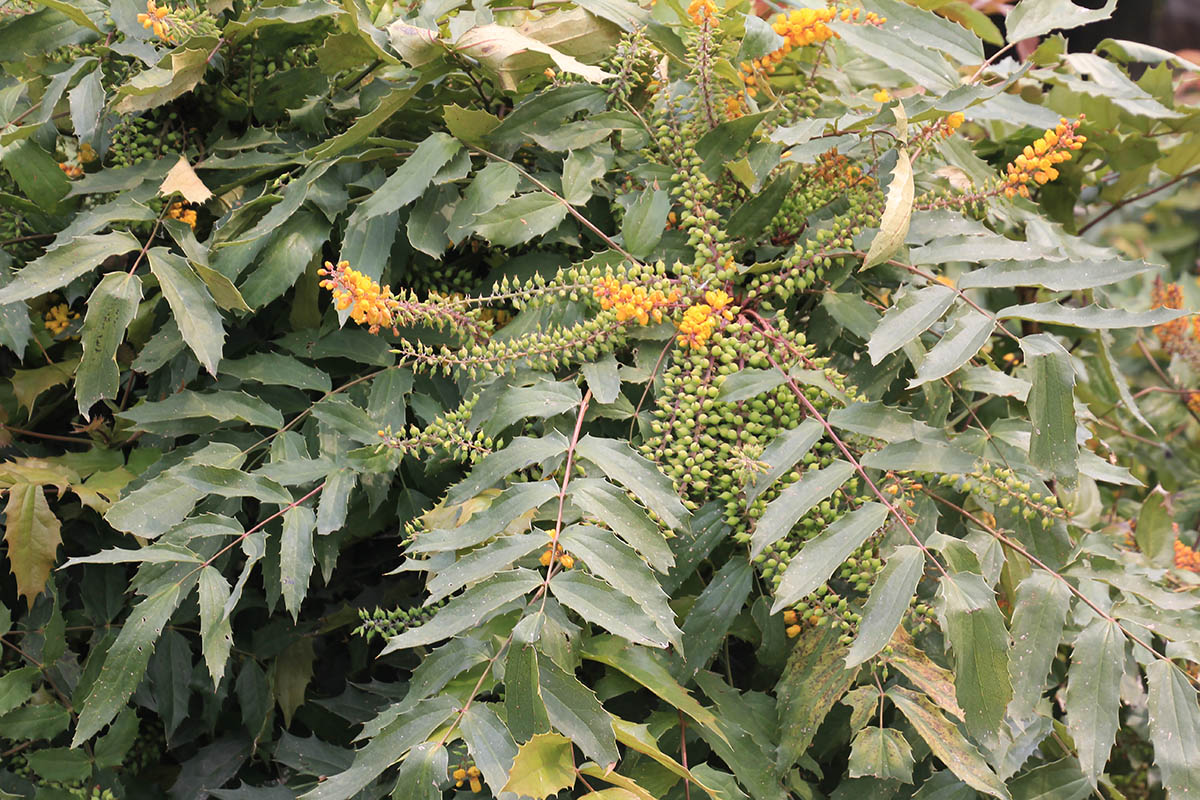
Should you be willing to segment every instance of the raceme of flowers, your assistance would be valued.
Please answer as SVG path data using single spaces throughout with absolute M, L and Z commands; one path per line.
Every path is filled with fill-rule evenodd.
M 623 283 L 611 277 L 603 277 L 592 291 L 604 310 L 615 309 L 618 323 L 635 318 L 640 325 L 648 325 L 651 320 L 657 323 L 663 320 L 663 309 L 677 303 L 680 297 L 679 289 L 673 289 L 669 295 L 658 289 L 648 291 L 644 286 Z
M 747 88 L 746 92 L 752 97 L 756 96 L 759 76 L 770 76 L 787 54 L 794 49 L 812 44 L 823 43 L 838 36 L 827 24 L 837 19 L 846 22 L 857 22 L 862 15 L 861 9 L 846 9 L 839 11 L 833 7 L 819 9 L 803 8 L 780 14 L 772 21 L 772 29 L 784 39 L 784 45 L 764 56 L 740 64 L 740 75 Z M 869 11 L 863 18 L 865 24 L 882 25 L 887 19 Z
M 1029 183 L 1043 185 L 1059 177 L 1058 165 L 1072 158 L 1072 152 L 1081 149 L 1087 138 L 1077 133 L 1077 128 L 1084 118 L 1083 114 L 1072 122 L 1063 117 L 1055 128 L 1046 130 L 1043 136 L 1024 148 L 1023 152 L 1007 165 L 1003 191 L 1009 199 L 1017 195 L 1028 198 L 1030 194 Z
M 187 224 L 194 230 L 196 226 L 196 211 L 187 207 L 183 202 L 173 202 L 168 209 L 168 216 L 173 219 L 181 221 Z
M 678 326 L 679 334 L 676 341 L 682 346 L 698 349 L 705 345 L 720 320 L 733 321 L 732 298 L 722 290 L 711 290 L 704 293 L 705 303 L 692 305 L 685 312 Z
M 324 268 L 318 270 L 318 274 L 326 278 L 320 282 L 320 286 L 331 291 L 338 310 L 350 310 L 350 316 L 356 323 L 368 325 L 369 332 L 374 333 L 385 327 L 395 328 L 395 316 L 400 304 L 394 297 L 389 287 L 380 287 L 379 283 L 351 267 L 348 261 L 341 261 L 335 266 L 326 260 Z
M 152 30 L 162 40 L 170 43 L 174 42 L 175 38 L 171 30 L 171 21 L 170 17 L 172 10 L 169 6 L 158 6 L 154 0 L 147 0 L 146 4 L 147 12 L 138 14 L 137 20 L 145 29 Z

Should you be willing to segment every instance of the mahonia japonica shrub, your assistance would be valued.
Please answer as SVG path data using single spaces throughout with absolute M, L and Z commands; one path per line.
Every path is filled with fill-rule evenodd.
M 542 4 L 336 0 L 15 0 L 0 10 L 0 418 L 5 570 L 0 581 L 0 797 L 441 798 L 445 797 L 646 799 L 1194 797 L 1200 790 L 1200 558 L 1196 533 L 1200 507 L 1200 327 L 1194 278 L 1200 141 L 1186 81 L 1195 68 L 1167 51 L 1121 40 L 1073 53 L 1064 33 L 1110 15 L 1063 0 L 1020 0 L 999 28 L 972 4 L 875 0 L 795 3 L 598 0 Z

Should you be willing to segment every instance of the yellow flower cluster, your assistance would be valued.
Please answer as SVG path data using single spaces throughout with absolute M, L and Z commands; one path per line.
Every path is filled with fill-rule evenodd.
M 341 261 L 335 266 L 326 260 L 324 269 L 318 269 L 318 274 L 325 277 L 320 286 L 331 291 L 338 310 L 350 309 L 350 316 L 356 323 L 369 325 L 369 332 L 375 334 L 383 327 L 392 327 L 394 334 L 398 335 L 394 320 L 399 304 L 392 294 L 390 287 L 381 288 L 379 284 L 364 274 L 350 267 L 348 261 Z
M 168 209 L 168 216 L 173 219 L 181 221 L 187 224 L 194 230 L 196 226 L 196 220 L 197 218 L 195 210 L 188 208 L 183 202 L 173 202 Z
M 700 25 L 706 21 L 710 24 L 716 24 L 718 17 L 718 10 L 713 0 L 691 0 L 687 10 L 689 16 L 695 24 Z
M 62 303 L 53 306 L 44 314 L 44 327 L 56 336 L 61 334 L 66 331 L 72 320 L 79 319 L 79 313 L 70 311 L 68 304 Z
M 1194 572 L 1200 572 L 1200 553 L 1191 547 L 1176 539 L 1174 547 L 1174 560 L 1176 568 Z
M 704 346 L 710 337 L 719 320 L 731 321 L 733 319 L 732 298 L 722 290 L 710 290 L 705 293 L 705 303 L 693 305 L 688 308 L 678 326 L 679 333 L 677 340 L 680 345 L 694 349 Z
M 1179 356 L 1191 365 L 1193 369 L 1200 369 L 1200 314 L 1171 320 L 1154 327 L 1154 332 L 1162 345 L 1168 352 Z M 1182 289 L 1178 284 L 1167 283 L 1157 278 L 1152 293 L 1152 308 L 1182 309 L 1184 305 Z M 1200 392 L 1191 392 L 1186 398 L 1189 407 L 1200 413 Z
M 829 7 L 822 9 L 801 8 L 777 15 L 772 23 L 772 29 L 786 40 L 780 48 L 762 57 L 740 64 L 740 75 L 747 88 L 747 93 L 752 97 L 756 96 L 759 75 L 770 76 L 786 55 L 793 49 L 816 43 L 822 43 L 838 35 L 826 24 L 840 18 L 843 22 L 859 22 L 862 9 L 845 9 L 839 12 L 836 8 Z M 867 24 L 882 25 L 887 19 L 869 11 L 862 20 Z
M 553 561 L 557 560 L 564 569 L 572 569 L 574 565 L 574 558 L 560 547 L 552 543 L 547 545 L 540 558 L 540 562 L 543 567 L 549 567 Z M 549 532 L 548 535 L 553 536 L 553 532 Z
M 60 162 L 58 165 L 59 167 L 69 179 L 75 179 L 81 177 L 85 173 L 81 166 L 67 162 Z
M 745 115 L 748 109 L 746 102 L 740 92 L 726 96 L 724 101 L 726 119 L 730 120 L 736 119 Z
M 477 766 L 473 765 L 468 768 L 459 767 L 453 772 L 452 777 L 454 778 L 456 788 L 461 788 L 465 782 L 469 782 L 471 791 L 478 793 L 482 791 L 481 773 Z
M 147 0 L 146 4 L 147 12 L 138 14 L 137 21 L 146 29 L 151 29 L 162 40 L 170 43 L 174 41 L 174 36 L 170 28 L 171 22 L 169 18 L 171 11 L 169 7 L 156 5 L 155 0 Z
M 663 318 L 663 309 L 679 300 L 679 290 L 674 290 L 668 295 L 657 289 L 649 291 L 644 287 L 620 282 L 611 277 L 603 277 L 592 290 L 604 310 L 616 308 L 618 322 L 624 322 L 634 318 L 640 325 L 648 325 L 650 321 L 661 322 Z
M 1054 180 L 1060 175 L 1056 166 L 1072 158 L 1072 151 L 1081 149 L 1087 138 L 1076 133 L 1077 129 L 1084 116 L 1080 115 L 1078 120 L 1072 121 L 1062 118 L 1055 128 L 1046 130 L 1044 134 L 1031 145 L 1027 145 L 1022 153 L 1012 162 L 1007 165 L 1007 173 L 1004 179 L 1004 194 L 1010 198 L 1015 196 L 1030 197 L 1028 184 L 1032 181 L 1039 186 Z
M 892 98 L 889 91 L 885 88 L 884 88 L 874 92 L 873 97 L 874 101 L 882 104 L 890 102 Z

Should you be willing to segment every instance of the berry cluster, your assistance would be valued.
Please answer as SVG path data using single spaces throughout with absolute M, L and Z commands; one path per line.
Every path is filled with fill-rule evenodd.
M 1200 552 L 1199 552 L 1176 538 L 1174 545 L 1174 565 L 1178 569 L 1194 572 L 1200 572 Z

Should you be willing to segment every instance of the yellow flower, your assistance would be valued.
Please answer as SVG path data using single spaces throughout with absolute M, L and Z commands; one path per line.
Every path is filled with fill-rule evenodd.
M 326 277 L 320 282 L 320 286 L 331 291 L 338 310 L 350 309 L 350 317 L 358 324 L 366 324 L 370 333 L 377 333 L 382 327 L 391 327 L 394 334 L 399 335 L 395 325 L 395 315 L 400 306 L 389 287 L 382 287 L 374 280 L 350 267 L 348 261 L 341 261 L 335 266 L 326 260 L 324 269 L 318 269 L 318 274 Z
M 874 101 L 882 104 L 890 102 L 892 98 L 888 90 L 885 88 L 874 93 L 873 97 Z
M 1030 192 L 1028 184 L 1043 185 L 1058 178 L 1060 174 L 1055 166 L 1073 158 L 1073 151 L 1080 150 L 1088 138 L 1076 132 L 1085 116 L 1081 115 L 1077 120 L 1072 121 L 1062 118 L 1055 128 L 1049 129 L 1030 145 L 1025 146 L 1020 154 L 1007 166 L 1001 182 L 1005 196 L 1011 198 L 1017 196 L 1029 198 Z

